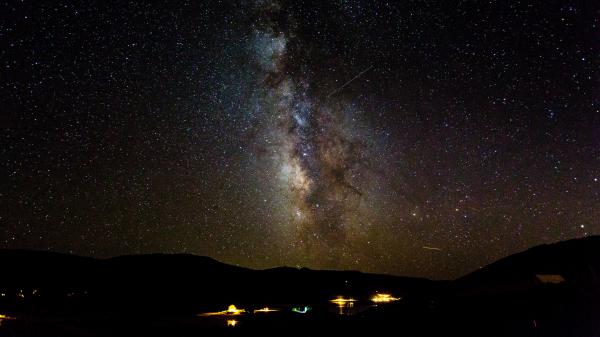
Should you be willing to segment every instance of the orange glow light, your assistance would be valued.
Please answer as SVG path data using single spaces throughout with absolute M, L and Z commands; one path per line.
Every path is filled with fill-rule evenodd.
M 372 302 L 377 303 L 387 303 L 395 301 L 400 300 L 400 298 L 396 298 L 389 294 L 380 293 L 376 293 L 371 299 Z
M 266 307 L 265 308 L 257 309 L 252 312 L 257 313 L 266 313 L 280 311 L 277 309 L 273 309 Z
M 233 315 L 239 315 L 246 312 L 245 309 L 238 309 L 235 305 L 231 304 L 233 305 L 229 305 L 228 309 L 223 311 L 216 312 L 212 312 L 202 313 L 198 315 L 200 316 L 212 316 Z
M 343 306 L 348 305 L 354 302 L 356 302 L 356 299 L 350 298 L 345 298 L 341 296 L 339 296 L 336 298 L 329 301 L 339 306 Z

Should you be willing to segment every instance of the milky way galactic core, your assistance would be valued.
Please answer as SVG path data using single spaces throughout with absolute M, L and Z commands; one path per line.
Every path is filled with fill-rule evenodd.
M 266 3 L 257 8 L 261 19 L 253 31 L 251 43 L 255 63 L 258 73 L 253 108 L 260 121 L 257 128 L 257 156 L 265 158 L 266 171 L 273 175 L 271 182 L 277 198 L 281 199 L 281 221 L 285 223 L 286 243 L 297 253 L 324 264 L 335 263 L 356 257 L 356 247 L 351 246 L 355 240 L 364 240 L 373 219 L 371 212 L 376 201 L 370 198 L 370 182 L 377 177 L 372 167 L 374 154 L 370 153 L 373 143 L 368 141 L 372 133 L 361 119 L 361 111 L 351 103 L 312 88 L 311 75 L 300 66 L 296 71 L 289 69 L 294 61 L 288 53 L 288 44 L 295 43 L 293 27 L 290 31 L 283 31 L 275 19 L 280 15 L 280 9 L 275 3 Z

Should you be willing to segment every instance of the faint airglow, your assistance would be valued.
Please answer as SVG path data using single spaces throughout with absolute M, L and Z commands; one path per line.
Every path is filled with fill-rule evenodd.
M 238 323 L 238 321 L 236 320 L 231 319 L 233 320 L 227 320 L 227 326 L 230 327 L 235 327 Z
M 276 309 L 273 309 L 266 307 L 265 308 L 257 309 L 252 312 L 255 313 L 263 313 L 276 312 L 280 310 Z
M 401 298 L 392 297 L 392 295 L 383 293 L 378 293 L 371 297 L 371 301 L 375 303 L 387 303 L 400 300 Z

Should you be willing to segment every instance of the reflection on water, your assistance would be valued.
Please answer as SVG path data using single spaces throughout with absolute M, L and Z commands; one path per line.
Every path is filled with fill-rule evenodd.
M 233 319 L 229 320 L 227 320 L 227 326 L 230 327 L 235 327 L 238 323 L 238 321 Z

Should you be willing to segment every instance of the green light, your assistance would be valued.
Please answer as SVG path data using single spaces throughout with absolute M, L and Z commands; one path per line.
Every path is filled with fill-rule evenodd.
M 292 308 L 292 311 L 298 313 L 304 314 L 311 310 L 311 307 L 307 306 L 303 306 L 305 307 L 296 307 Z

